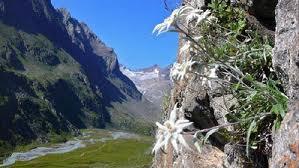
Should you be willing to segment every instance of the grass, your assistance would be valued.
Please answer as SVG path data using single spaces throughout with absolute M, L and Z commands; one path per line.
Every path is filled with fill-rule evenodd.
M 68 153 L 62 154 L 55 154 L 49 155 L 42 157 L 26 162 L 18 162 L 11 167 L 19 168 L 33 168 L 31 167 L 39 168 L 37 167 L 50 168 L 56 167 L 83 168 L 97 167 L 106 168 L 141 168 L 150 167 L 152 159 L 150 152 L 150 150 L 153 140 L 151 137 L 144 136 L 140 136 L 140 138 L 134 139 L 125 139 L 111 140 L 104 142 L 100 142 L 93 144 L 87 144 L 87 147 L 78 149 L 74 151 Z M 90 133 L 90 138 L 101 136 L 102 137 L 107 137 L 109 131 L 105 130 L 83 130 L 82 132 Z

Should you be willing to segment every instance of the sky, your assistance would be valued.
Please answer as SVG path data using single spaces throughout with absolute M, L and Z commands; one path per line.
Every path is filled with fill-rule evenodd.
M 108 46 L 114 48 L 118 56 L 119 63 L 133 69 L 145 68 L 157 64 L 164 67 L 174 62 L 176 57 L 178 42 L 178 37 L 177 33 L 166 33 L 159 36 L 152 34 L 152 31 L 155 25 L 163 21 L 166 17 L 170 15 L 170 12 L 166 10 L 163 0 L 87 0 L 83 1 L 75 0 L 51 0 L 55 8 L 66 8 L 74 18 L 87 24 L 100 39 Z M 169 4 L 171 9 L 173 6 Z

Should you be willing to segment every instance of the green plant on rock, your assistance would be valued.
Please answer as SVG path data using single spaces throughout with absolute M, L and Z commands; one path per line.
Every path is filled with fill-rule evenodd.
M 234 126 L 234 132 L 231 139 L 236 143 L 246 146 L 247 155 L 249 156 L 250 149 L 263 150 L 267 147 L 267 143 L 271 137 L 271 132 L 278 128 L 286 112 L 288 99 L 280 88 L 280 84 L 272 67 L 272 47 L 266 37 L 261 35 L 247 23 L 245 11 L 240 7 L 232 7 L 227 0 L 212 0 L 206 9 L 202 6 L 196 6 L 187 3 L 174 11 L 164 22 L 156 26 L 154 30 L 160 33 L 170 31 L 175 31 L 181 33 L 185 44 L 181 47 L 180 54 L 184 55 L 185 60 L 179 63 L 182 67 L 188 65 L 188 69 L 173 67 L 172 72 L 172 76 L 175 81 L 187 80 L 193 75 L 199 76 L 202 82 L 203 87 L 210 89 L 213 82 L 223 86 L 223 93 L 232 94 L 237 101 L 233 107 L 231 107 L 226 117 L 230 123 L 198 131 L 194 135 L 196 138 L 199 133 L 207 132 L 205 139 L 215 132 L 228 126 Z M 177 74 L 181 74 L 179 78 L 174 77 Z

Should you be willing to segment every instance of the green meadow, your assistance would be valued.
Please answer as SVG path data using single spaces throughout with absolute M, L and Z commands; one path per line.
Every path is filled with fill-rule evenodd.
M 20 161 L 16 162 L 17 163 L 10 167 L 22 168 L 36 168 L 40 167 L 47 168 L 57 168 L 61 167 L 78 168 L 133 168 L 145 168 L 150 167 L 152 159 L 152 155 L 150 154 L 151 148 L 153 141 L 153 137 L 141 136 L 123 139 L 121 138 L 115 140 L 111 139 L 103 142 L 99 141 L 94 143 L 86 142 L 86 147 L 78 149 L 68 153 L 60 154 L 51 154 L 29 161 L 24 162 Z M 90 135 L 86 137 L 82 137 L 83 140 L 93 139 L 98 137 L 105 138 L 105 137 L 109 138 L 108 131 L 104 130 L 86 130 Z

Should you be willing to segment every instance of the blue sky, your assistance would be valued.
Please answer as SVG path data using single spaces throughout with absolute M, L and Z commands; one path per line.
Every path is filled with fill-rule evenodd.
M 134 69 L 142 68 L 157 64 L 161 66 L 166 66 L 174 62 L 176 57 L 178 36 L 176 33 L 168 33 L 157 36 L 152 34 L 152 31 L 155 25 L 163 21 L 165 17 L 171 13 L 164 8 L 163 0 L 87 0 L 83 1 L 75 0 L 52 0 L 52 4 L 57 8 L 63 7 L 68 9 L 74 18 L 75 18 L 86 23 L 99 37 L 103 41 L 110 47 L 114 48 L 118 56 L 119 62 L 124 65 Z

